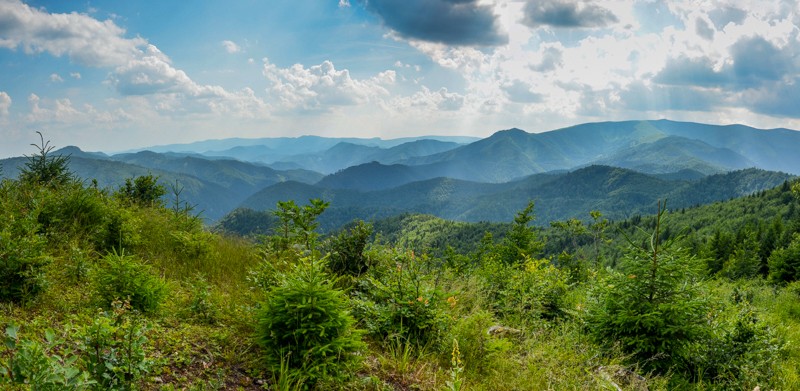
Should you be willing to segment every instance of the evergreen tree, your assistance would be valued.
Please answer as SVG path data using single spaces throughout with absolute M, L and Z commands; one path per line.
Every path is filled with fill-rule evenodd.
M 624 351 L 633 355 L 643 366 L 663 373 L 672 366 L 681 362 L 689 345 L 700 337 L 704 331 L 704 317 L 706 305 L 702 299 L 699 284 L 701 266 L 697 259 L 682 248 L 675 246 L 675 240 L 661 244 L 660 239 L 665 210 L 660 203 L 655 226 L 646 246 L 640 246 L 629 240 L 630 245 L 621 263 L 619 272 L 612 275 L 608 284 L 601 284 L 598 288 L 598 301 L 590 312 L 589 325 L 593 334 L 599 342 L 610 346 L 618 343 Z

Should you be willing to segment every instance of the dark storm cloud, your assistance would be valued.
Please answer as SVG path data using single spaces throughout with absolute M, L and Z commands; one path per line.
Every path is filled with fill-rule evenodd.
M 524 9 L 524 17 L 522 21 L 526 26 L 533 27 L 546 26 L 570 28 L 589 28 L 604 27 L 614 23 L 618 22 L 618 18 L 609 10 L 588 2 L 570 1 L 536 1 L 534 0 L 527 3 Z
M 499 25 L 491 7 L 477 4 L 477 0 L 364 0 L 365 7 L 381 17 L 385 25 L 404 37 L 409 38 L 452 45 L 475 46 L 492 46 L 504 44 L 508 41 L 507 36 L 499 30 Z

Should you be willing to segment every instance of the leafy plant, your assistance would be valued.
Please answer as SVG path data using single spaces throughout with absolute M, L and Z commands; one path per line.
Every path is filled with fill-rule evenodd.
M 81 333 L 81 347 L 84 352 L 87 371 L 100 388 L 104 390 L 132 390 L 136 382 L 141 376 L 149 371 L 153 363 L 147 356 L 145 349 L 148 340 L 146 334 L 149 330 L 148 325 L 142 322 L 127 301 L 113 301 L 111 312 L 102 312 L 93 320 L 92 324 L 84 328 Z
M 0 356 L 0 385 L 7 384 L 28 385 L 34 390 L 50 390 L 54 391 L 69 390 L 86 390 L 95 383 L 89 379 L 88 374 L 79 369 L 77 361 L 79 356 L 64 346 L 64 340 L 58 337 L 52 329 L 46 330 L 43 343 L 30 339 L 19 339 L 19 327 L 12 323 L 5 328 L 4 343 L 5 349 Z
M 461 355 L 459 349 L 458 340 L 454 338 L 453 345 L 450 373 L 450 379 L 446 381 L 447 389 L 449 391 L 461 391 L 463 387 L 464 381 L 463 373 L 464 369 L 461 359 Z
M 133 309 L 144 312 L 156 312 L 166 292 L 166 287 L 163 281 L 152 273 L 149 267 L 133 256 L 129 256 L 122 253 L 112 252 L 103 258 L 101 266 L 97 269 L 95 280 L 97 293 L 102 303 L 109 308 L 117 300 L 127 300 Z
M 265 349 L 267 366 L 274 373 L 279 373 L 283 364 L 305 378 L 309 386 L 323 380 L 346 379 L 352 374 L 351 370 L 359 361 L 356 352 L 363 347 L 358 332 L 354 327 L 354 320 L 348 311 L 348 304 L 344 293 L 334 288 L 332 279 L 324 272 L 324 261 L 305 259 L 281 276 L 279 285 L 271 289 L 257 316 L 257 338 L 260 345 Z
M 330 256 L 329 267 L 335 274 L 342 275 L 346 274 L 356 276 L 360 275 L 366 271 L 370 266 L 369 258 L 365 256 L 364 251 L 367 245 L 367 242 L 372 233 L 372 225 L 359 221 L 348 230 L 344 230 L 336 236 L 332 238 L 329 245 L 330 249 Z
M 24 214 L 24 206 L 19 204 L 16 199 L 17 195 L 9 182 L 4 181 L 0 186 L 0 213 L 4 213 L 0 218 L 0 301 L 22 302 L 33 298 L 47 286 L 43 268 L 52 261 L 45 253 L 46 243 L 44 238 L 38 234 L 39 226 L 34 209 Z
M 417 256 L 412 252 L 405 252 L 395 249 L 390 249 L 385 253 L 377 256 L 385 257 L 382 265 L 370 269 L 366 279 L 362 279 L 356 295 L 355 311 L 359 319 L 363 321 L 370 334 L 381 339 L 397 336 L 408 339 L 421 346 L 436 342 L 442 336 L 446 320 L 446 316 L 443 308 L 444 300 L 440 291 L 435 288 L 430 274 L 424 271 L 430 260 L 425 256 Z

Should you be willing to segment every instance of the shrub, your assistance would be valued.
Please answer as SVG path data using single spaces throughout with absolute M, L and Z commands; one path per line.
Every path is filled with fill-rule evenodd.
M 774 376 L 773 364 L 779 360 L 784 344 L 772 328 L 759 319 L 751 305 L 744 303 L 734 307 L 714 322 L 707 337 L 695 344 L 689 355 L 691 372 L 697 374 L 698 380 L 707 381 L 728 389 L 752 389 L 759 384 L 764 387 Z
M 365 272 L 370 266 L 369 258 L 365 256 L 364 251 L 367 245 L 368 240 L 372 233 L 372 225 L 359 221 L 348 230 L 344 230 L 336 236 L 332 238 L 329 245 L 330 249 L 330 257 L 329 268 L 335 273 L 339 275 L 349 275 L 358 276 Z
M 660 231 L 664 210 L 659 208 L 655 229 L 649 239 L 649 246 L 639 246 L 632 243 L 622 261 L 619 272 L 613 273 L 607 282 L 602 282 L 598 288 L 598 303 L 590 310 L 589 326 L 598 342 L 608 345 L 619 344 L 623 350 L 638 359 L 649 369 L 664 370 L 682 361 L 689 345 L 697 340 L 706 330 L 704 324 L 705 304 L 701 299 L 699 287 L 700 263 L 684 250 L 673 246 L 674 242 L 660 243 Z
M 258 314 L 257 336 L 259 344 L 265 348 L 268 367 L 274 373 L 281 373 L 283 360 L 283 372 L 294 371 L 310 385 L 321 381 L 342 380 L 347 378 L 358 361 L 357 351 L 363 347 L 358 333 L 354 327 L 354 320 L 348 311 L 348 305 L 345 295 L 334 287 L 333 282 L 325 272 L 323 262 L 304 259 L 279 278 L 279 284 L 270 290 L 267 298 Z
M 42 133 L 37 131 L 40 137 L 41 145 L 31 144 L 38 150 L 38 154 L 26 155 L 27 161 L 24 167 L 20 168 L 19 181 L 22 183 L 51 188 L 56 188 L 64 185 L 74 180 L 74 175 L 69 169 L 69 156 L 50 154 L 54 148 L 49 142 L 44 141 Z
M 772 281 L 776 283 L 785 283 L 800 280 L 800 234 L 795 233 L 788 247 L 773 251 L 768 260 L 769 266 L 769 276 Z
M 93 380 L 104 390 L 131 390 L 136 382 L 143 374 L 148 372 L 152 364 L 152 360 L 148 358 L 145 349 L 148 340 L 146 334 L 150 328 L 144 323 L 132 312 L 129 302 L 115 301 L 112 305 L 112 312 L 101 312 L 90 325 L 81 330 L 81 347 L 84 353 L 87 371 Z
M 45 254 L 46 241 L 38 234 L 39 226 L 36 220 L 36 211 L 28 209 L 26 213 L 26 207 L 15 202 L 18 195 L 8 181 L 3 181 L 0 185 L 0 247 L 0 301 L 6 301 L 19 302 L 31 299 L 43 290 L 46 285 L 43 269 L 51 261 Z
M 149 175 L 139 176 L 133 179 L 127 178 L 124 185 L 116 192 L 117 197 L 129 203 L 145 207 L 159 207 L 164 205 L 161 199 L 166 193 L 166 188 L 158 183 L 158 177 L 148 174 Z
M 102 304 L 109 308 L 116 300 L 128 300 L 132 308 L 144 312 L 153 312 L 157 310 L 166 292 L 165 283 L 151 272 L 149 267 L 141 262 L 138 258 L 120 253 L 113 252 L 108 254 L 102 261 L 102 265 L 98 268 L 96 278 L 97 292 Z
M 59 338 L 53 330 L 46 329 L 44 343 L 31 339 L 20 339 L 18 335 L 19 327 L 11 323 L 5 328 L 4 345 L 5 349 L 0 357 L 0 385 L 7 384 L 27 385 L 34 390 L 50 390 L 54 391 L 69 390 L 87 390 L 94 382 L 89 379 L 87 374 L 79 369 L 76 364 L 78 356 L 65 345 L 63 340 Z
M 356 294 L 355 311 L 359 319 L 363 321 L 369 333 L 382 340 L 388 337 L 401 337 L 422 346 L 438 341 L 442 335 L 447 321 L 444 307 L 445 301 L 441 292 L 434 287 L 431 274 L 423 271 L 428 261 L 426 256 L 417 257 L 413 252 L 404 253 L 392 249 L 390 253 L 380 255 L 390 257 L 381 267 L 372 268 L 365 279 L 362 279 Z

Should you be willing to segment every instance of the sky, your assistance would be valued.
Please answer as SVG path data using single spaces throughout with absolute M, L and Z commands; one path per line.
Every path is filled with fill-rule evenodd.
M 328 136 L 392 138 L 425 135 L 464 135 L 485 137 L 499 130 L 515 127 L 535 133 L 586 122 L 663 118 L 717 124 L 739 123 L 755 127 L 800 129 L 800 10 L 797 1 L 505 0 L 334 0 L 120 1 L 116 0 L 58 1 L 0 0 L 0 158 L 34 153 L 39 131 L 56 147 L 75 145 L 86 151 L 116 152 L 140 147 L 234 137 Z

